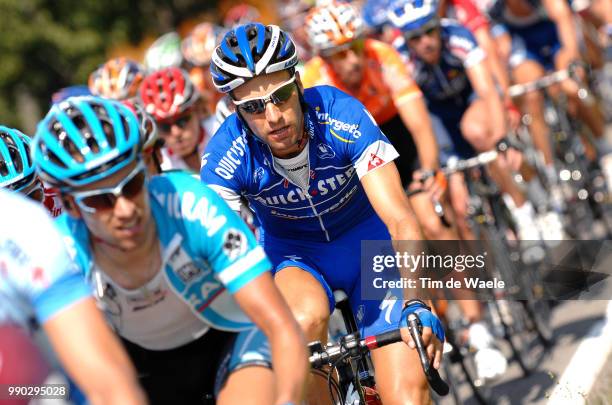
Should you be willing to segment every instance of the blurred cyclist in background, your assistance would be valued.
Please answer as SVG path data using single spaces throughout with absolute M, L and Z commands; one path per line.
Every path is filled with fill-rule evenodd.
M 183 57 L 181 51 L 181 38 L 179 34 L 175 32 L 169 32 L 159 37 L 150 45 L 145 54 L 144 59 L 144 65 L 148 72 L 151 72 L 165 68 L 172 67 L 179 67 L 183 61 Z
M 494 149 L 497 143 L 504 139 L 508 131 L 508 122 L 502 99 L 497 90 L 490 70 L 485 61 L 485 55 L 468 29 L 450 20 L 440 20 L 437 14 L 438 1 L 433 0 L 402 0 L 397 2 L 389 14 L 390 21 L 402 30 L 403 35 L 393 44 L 406 57 L 413 76 L 423 91 L 430 113 L 435 124 L 438 141 L 443 152 L 442 159 L 444 163 L 453 155 L 463 159 L 475 155 L 475 151 L 482 152 Z M 517 225 L 519 238 L 522 242 L 524 258 L 530 261 L 541 258 L 542 250 L 536 248 L 541 236 L 535 222 L 535 212 L 533 206 L 526 198 L 512 178 L 509 162 L 498 159 L 489 165 L 491 175 L 505 194 L 505 200 Z M 450 195 L 460 229 L 469 232 L 469 226 L 466 221 L 468 196 L 457 192 Z
M 239 25 L 240 25 L 260 20 L 261 15 L 258 9 L 252 5 L 246 4 L 238 4 L 238 5 L 231 7 L 226 13 L 223 19 L 223 26 L 228 29 L 231 29 Z
M 149 74 L 142 83 L 139 92 L 139 102 L 144 107 L 145 111 L 153 116 L 156 122 L 159 133 L 165 144 L 162 150 L 162 160 L 161 165 L 163 170 L 178 169 L 185 169 L 197 173 L 200 168 L 200 158 L 207 142 L 212 134 L 212 128 L 204 125 L 204 120 L 209 117 L 199 92 L 191 80 L 187 72 L 178 68 L 165 68 Z M 208 122 L 212 125 L 211 119 Z
M 223 95 L 214 88 L 210 74 L 210 65 L 212 54 L 218 40 L 223 35 L 223 28 L 208 22 L 204 22 L 197 25 L 183 40 L 181 44 L 181 49 L 183 56 L 183 66 L 185 70 L 189 72 L 189 76 L 200 92 L 206 104 L 209 113 L 213 114 L 217 103 Z
M 142 140 L 142 149 L 143 159 L 150 175 L 158 174 L 162 172 L 162 163 L 163 157 L 162 150 L 164 142 L 159 136 L 156 123 L 153 117 L 148 113 L 144 109 L 140 104 L 125 99 L 122 103 L 128 107 L 136 116 L 139 122 Z
M 304 63 L 312 58 L 313 54 L 308 43 L 308 35 L 305 28 L 305 22 L 307 14 L 316 4 L 316 0 L 291 0 L 287 1 L 278 1 L 278 14 L 280 18 L 281 27 L 291 33 L 294 42 L 297 50 L 300 62 L 297 67 L 298 71 L 302 72 Z
M 62 209 L 61 202 L 56 190 L 49 186 L 44 184 L 36 173 L 30 154 L 31 140 L 28 136 L 15 129 L 9 128 L 4 126 L 0 126 L 0 188 L 4 188 L 21 193 L 33 200 L 44 204 L 54 218 L 59 215 Z
M 112 59 L 103 64 L 90 74 L 88 84 L 90 91 L 94 95 L 117 100 L 129 99 L 137 96 L 138 89 L 146 73 L 143 66 L 132 60 L 121 57 Z

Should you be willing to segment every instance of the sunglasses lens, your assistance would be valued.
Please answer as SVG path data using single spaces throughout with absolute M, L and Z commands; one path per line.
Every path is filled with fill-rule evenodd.
M 294 91 L 295 88 L 293 83 L 289 83 L 276 91 L 272 94 L 272 97 L 274 104 L 278 104 L 286 102 L 292 95 Z
M 258 114 L 262 113 L 265 109 L 265 103 L 261 100 L 252 100 L 243 104 L 239 105 L 239 108 L 246 113 L 251 114 Z
M 141 191 L 144 185 L 145 181 L 145 174 L 143 170 L 137 174 L 129 181 L 124 185 L 122 191 L 122 195 L 129 199 L 136 197 Z
M 107 210 L 113 208 L 116 200 L 115 196 L 110 193 L 101 194 L 84 197 L 81 201 L 82 204 L 90 208 L 97 210 Z
M 40 188 L 38 188 L 34 190 L 27 194 L 27 197 L 33 200 L 38 202 L 42 202 L 44 199 L 44 191 Z
M 168 133 L 171 131 L 171 124 L 165 123 L 159 123 L 158 126 L 161 132 Z
M 176 125 L 180 127 L 182 129 L 184 129 L 190 121 L 192 116 L 191 114 L 187 114 L 180 118 L 176 121 Z
M 87 196 L 80 199 L 80 203 L 96 211 L 112 209 L 116 203 L 117 197 L 112 193 L 105 192 L 103 193 Z M 144 186 L 146 178 L 146 172 L 144 168 L 134 173 L 133 173 L 128 181 L 122 185 L 121 191 L 121 195 L 129 199 L 135 198 L 142 190 Z

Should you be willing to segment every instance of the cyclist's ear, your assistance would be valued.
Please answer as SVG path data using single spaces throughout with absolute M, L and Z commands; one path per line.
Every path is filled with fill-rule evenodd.
M 295 73 L 296 80 L 295 80 L 301 93 L 303 94 L 304 90 L 304 87 L 302 81 L 301 83 L 301 79 L 299 71 L 296 70 Z
M 75 218 L 80 218 L 81 216 L 80 210 L 78 208 L 75 202 L 73 197 L 69 195 L 65 195 L 61 194 L 61 199 L 64 211 L 68 213 L 71 216 Z

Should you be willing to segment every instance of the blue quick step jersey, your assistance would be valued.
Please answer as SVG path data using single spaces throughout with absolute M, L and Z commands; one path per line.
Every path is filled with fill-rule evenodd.
M 276 166 L 270 148 L 247 129 L 235 113 L 228 118 L 210 141 L 202 159 L 201 180 L 219 193 L 237 212 L 240 208 L 240 195 L 244 196 L 256 214 L 264 232 L 280 238 L 289 238 L 314 241 L 330 241 L 375 214 L 360 182 L 365 174 L 395 159 L 399 155 L 361 103 L 354 98 L 331 86 L 317 86 L 305 90 L 304 97 L 309 109 L 305 115 L 305 129 L 308 137 L 309 171 L 308 189 L 302 189 L 281 175 L 283 169 Z
M 180 172 L 169 172 L 150 179 L 146 186 L 162 252 L 162 274 L 171 291 L 183 301 L 195 315 L 214 328 L 229 331 L 241 331 L 253 326 L 231 296 L 255 278 L 270 269 L 271 265 L 264 252 L 242 220 L 223 201 L 219 196 L 188 173 Z M 64 215 L 58 218 L 58 223 L 71 253 L 88 279 L 97 287 L 96 272 L 89 240 L 89 233 L 83 221 Z M 141 308 L 131 307 L 130 311 L 146 310 L 158 302 L 142 303 Z M 116 307 L 111 315 L 115 317 L 122 312 Z M 130 314 L 123 308 L 125 318 L 129 319 Z M 113 320 L 119 322 L 125 319 Z
M 466 28 L 453 21 L 446 19 L 441 19 L 441 33 L 442 46 L 439 64 L 429 65 L 417 57 L 408 47 L 403 37 L 399 37 L 393 44 L 403 57 L 407 59 L 409 69 L 427 101 L 428 106 L 443 105 L 447 108 L 448 103 L 463 105 L 473 92 L 466 70 L 484 60 L 485 54 L 478 45 L 472 33 Z
M 22 195 L 16 194 L 0 189 L 0 324 L 12 323 L 27 327 L 34 316 L 41 324 L 64 309 L 85 298 L 91 296 L 90 290 L 76 267 L 72 263 L 62 243 L 61 236 L 55 227 L 44 206 L 25 199 Z

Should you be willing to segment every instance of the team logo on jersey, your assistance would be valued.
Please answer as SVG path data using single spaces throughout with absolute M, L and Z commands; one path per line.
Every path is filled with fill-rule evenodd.
M 202 156 L 201 161 L 201 168 L 203 168 L 207 163 L 208 162 L 207 159 L 210 154 L 211 153 L 206 153 Z
M 243 135 L 233 140 L 231 146 L 227 149 L 218 162 L 217 167 L 214 169 L 215 173 L 224 179 L 229 180 L 233 178 L 235 172 L 242 163 L 243 159 L 242 158 L 246 153 L 246 137 L 243 133 Z
M 374 153 L 370 153 L 370 158 L 368 162 L 368 171 L 369 171 L 383 164 L 384 162 L 385 161 Z
M 299 188 L 294 188 L 286 193 L 275 195 L 270 194 L 255 196 L 255 200 L 264 205 L 271 206 L 294 204 L 307 201 L 308 197 L 307 193 L 314 196 L 336 195 L 345 189 L 347 183 L 352 181 L 355 174 L 355 168 L 350 166 L 342 172 L 334 174 L 327 178 L 322 178 L 315 182 L 310 183 L 311 189 L 307 192 Z M 285 179 L 287 188 L 289 187 L 289 182 Z M 314 178 L 311 170 L 310 177 Z
M 320 108 L 315 108 L 317 117 L 319 124 L 328 125 L 331 127 L 330 131 L 332 135 L 346 143 L 354 143 L 354 141 L 345 139 L 333 131 L 341 131 L 348 132 L 353 138 L 358 139 L 360 138 L 362 134 L 360 130 L 358 124 L 350 124 L 332 117 L 326 112 L 320 112 Z
M 238 257 L 245 253 L 247 248 L 247 242 L 246 235 L 240 231 L 236 229 L 229 229 L 225 234 L 223 240 L 223 251 L 229 259 L 233 261 Z
M 196 279 L 202 276 L 204 272 L 200 267 L 197 267 L 185 250 L 179 244 L 169 257 L 166 264 L 169 265 L 178 276 L 184 284 L 189 284 Z M 207 269 L 206 273 L 210 273 L 210 269 Z
M 328 159 L 336 157 L 335 153 L 332 148 L 328 145 L 323 143 L 319 143 L 317 146 L 317 156 L 322 159 Z
M 259 167 L 254 171 L 253 176 L 255 181 L 259 181 L 263 178 L 264 174 L 264 169 L 261 167 Z
M 365 315 L 365 307 L 362 303 L 358 308 L 358 310 L 356 314 L 356 318 L 357 322 L 361 322 L 363 319 Z

